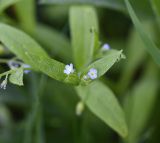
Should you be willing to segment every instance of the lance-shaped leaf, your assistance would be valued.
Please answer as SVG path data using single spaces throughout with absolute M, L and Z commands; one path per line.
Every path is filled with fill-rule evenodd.
M 93 113 L 97 116 L 108 125 L 122 136 L 125 137 L 127 134 L 127 126 L 125 120 L 124 114 L 122 109 L 114 95 L 112 91 L 105 85 L 99 81 L 95 81 L 88 86 L 82 86 L 76 87 L 78 94 L 83 101 Z
M 145 48 L 147 51 L 152 57 L 157 64 L 160 65 L 160 51 L 156 46 L 155 44 L 150 38 L 145 31 L 144 32 L 143 26 L 137 17 L 129 1 L 130 0 L 125 0 L 126 5 L 129 12 L 129 13 L 134 25 L 135 25 L 135 27 L 145 45 Z
M 96 69 L 97 71 L 97 76 L 99 77 L 105 74 L 114 64 L 114 63 L 118 62 L 121 58 L 125 58 L 125 57 L 122 53 L 122 49 L 121 51 L 113 50 L 109 50 L 111 51 L 107 51 L 109 52 L 105 54 L 106 55 L 101 58 L 97 60 L 92 63 L 85 69 L 84 70 L 83 72 L 82 70 L 82 78 L 84 74 L 85 75 L 86 75 L 88 71 L 92 68 Z
M 27 35 L 19 30 L 16 29 L 11 27 L 4 24 L 0 24 L 0 41 L 9 49 L 21 59 L 26 63 L 30 65 L 33 69 L 40 71 L 55 79 L 60 81 L 69 83 L 74 84 L 78 84 L 79 80 L 79 79 L 76 73 L 72 74 L 68 76 L 65 74 L 64 73 L 65 66 L 64 64 L 60 62 L 50 58 L 46 52 L 41 48 L 39 44 L 35 42 L 32 38 Z
M 80 69 L 89 63 L 92 59 L 94 51 L 93 37 L 94 33 L 92 30 L 93 29 L 97 31 L 98 33 L 98 29 L 97 16 L 95 11 L 94 8 L 87 6 L 74 6 L 70 8 L 70 24 L 72 40 L 73 56 L 76 67 L 76 68 Z

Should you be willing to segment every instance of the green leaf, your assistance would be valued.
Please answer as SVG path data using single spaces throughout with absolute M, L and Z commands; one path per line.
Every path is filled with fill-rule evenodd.
M 15 71 L 11 73 L 11 75 L 9 77 L 9 81 L 14 84 L 21 86 L 23 85 L 23 68 L 18 68 L 16 69 L 15 70 Z
M 77 92 L 80 97 L 92 112 L 108 125 L 122 136 L 125 137 L 127 134 L 127 127 L 123 111 L 120 106 L 112 91 L 105 85 L 99 81 L 95 81 L 88 86 L 80 86 L 76 88 Z
M 121 51 L 113 50 L 109 50 L 105 55 L 105 56 L 97 60 L 92 63 L 83 71 L 82 72 L 82 77 L 84 74 L 88 74 L 86 73 L 90 70 L 89 69 L 93 68 L 97 69 L 98 74 L 97 76 L 99 77 L 105 74 L 114 64 L 114 63 L 118 62 L 121 58 L 125 58 L 123 54 L 122 53 L 122 49 Z
M 131 5 L 128 0 L 125 0 L 126 5 L 129 12 L 129 13 L 134 25 L 135 25 L 135 27 L 145 45 L 145 48 L 147 51 L 152 57 L 157 64 L 160 65 L 160 51 L 156 46 L 155 44 L 150 38 L 145 31 L 144 32 L 143 26 L 137 17 Z
M 150 0 L 151 3 L 156 14 L 160 19 L 160 1 L 158 0 Z
M 107 8 L 120 11 L 120 12 L 124 12 L 125 14 L 127 13 L 127 9 L 126 9 L 124 0 L 40 0 L 41 5 L 42 4 L 43 4 L 47 5 L 45 4 L 52 5 L 50 4 L 61 5 L 89 5 L 105 8 Z M 149 18 L 153 17 L 152 9 L 150 8 L 150 4 L 148 0 L 132 0 L 132 3 L 135 9 L 138 14 L 138 16 L 140 16 L 144 18 Z
M 53 78 L 60 81 L 72 84 L 77 84 L 79 83 L 79 79 L 76 73 L 72 74 L 69 76 L 67 76 L 64 72 L 65 65 L 64 64 L 60 62 L 50 58 L 46 52 L 42 49 L 38 43 L 37 43 L 30 37 L 24 33 L 16 29 L 11 27 L 4 24 L 0 24 L 0 41 L 15 54 L 26 63 L 30 65 L 34 70 L 36 70 L 40 71 Z
M 93 34 L 92 29 L 95 29 L 98 33 L 98 29 L 97 16 L 95 11 L 94 8 L 87 6 L 74 6 L 70 8 L 70 24 L 72 40 L 73 56 L 76 67 L 78 70 L 82 68 L 90 62 L 91 62 L 93 56 L 94 50 L 93 38 L 94 32 Z
M 129 93 L 129 94 L 126 99 L 125 104 L 125 109 L 128 122 L 129 134 L 125 141 L 128 143 L 135 143 L 139 141 L 139 138 L 144 130 L 150 117 L 152 111 L 154 107 L 157 96 L 158 88 L 158 70 L 153 65 L 149 65 L 149 68 L 147 68 L 147 72 L 141 80 L 137 83 L 135 85 Z
M 0 0 L 0 13 L 8 7 L 13 4 L 17 2 L 18 1 L 20 0 Z
M 25 31 L 31 33 L 29 34 L 33 34 L 34 30 L 35 30 L 36 22 L 35 6 L 35 0 L 22 0 L 15 4 L 16 15 L 19 21 L 20 25 Z
M 47 26 L 40 24 L 38 26 L 37 24 L 35 38 L 37 39 L 39 43 L 41 43 L 48 52 L 52 54 L 52 55 L 57 57 L 57 56 L 62 59 L 66 62 L 66 61 L 70 61 L 71 63 L 72 59 L 72 55 L 71 46 L 68 39 L 64 35 L 59 33 L 55 30 Z
M 160 25 L 160 1 L 158 0 L 150 0 L 152 8 L 157 18 L 158 23 L 159 21 L 159 27 Z
M 147 55 L 143 42 L 139 36 L 139 35 L 135 29 L 133 28 L 130 33 L 129 36 L 127 43 L 127 49 L 125 54 L 127 58 L 128 59 L 124 61 L 124 67 L 122 71 L 122 75 L 119 77 L 121 77 L 119 81 L 118 87 L 120 91 L 121 92 L 123 93 L 127 88 L 128 86 L 131 82 L 134 77 L 134 75 L 137 70 L 141 65 L 145 59 Z M 143 22 L 143 28 L 148 31 L 149 35 L 153 38 L 154 41 L 155 33 L 155 32 L 153 28 L 154 27 L 152 22 L 145 22 L 147 21 Z
M 76 5 L 81 4 L 87 4 L 94 5 L 98 6 L 111 8 L 123 11 L 125 8 L 123 0 L 40 0 L 40 3 L 45 4 L 63 4 L 61 5 L 66 4 L 78 4 Z

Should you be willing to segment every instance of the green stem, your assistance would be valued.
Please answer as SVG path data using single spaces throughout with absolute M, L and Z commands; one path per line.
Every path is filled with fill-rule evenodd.
M 10 70 L 0 74 L 0 78 L 3 76 L 11 74 L 16 71 L 16 69 L 12 69 Z M 22 68 L 25 70 L 31 70 L 31 68 Z
M 40 105 L 42 97 L 45 90 L 46 80 L 47 80 L 46 76 L 42 75 L 40 84 L 39 89 L 40 89 L 39 91 L 39 95 L 38 93 L 40 100 L 37 113 L 35 124 L 36 124 L 35 129 L 35 137 L 34 142 L 37 143 L 43 143 L 44 141 L 43 135 L 42 120 L 42 114 L 43 114 L 42 110 L 43 108 L 41 104 Z
M 11 74 L 11 73 L 15 71 L 16 70 L 10 70 L 6 72 L 0 74 L 0 77 Z
M 33 86 L 32 84 L 33 91 L 32 89 L 33 93 L 32 106 L 31 112 L 28 116 L 25 129 L 24 142 L 25 143 L 31 143 L 32 141 L 32 133 L 34 124 L 37 118 L 38 120 L 42 117 L 38 115 L 40 114 L 38 113 L 41 113 L 40 108 L 40 98 L 43 94 L 45 86 L 46 76 L 45 78 L 42 74 L 41 79 L 39 85 L 40 86 L 36 86 L 35 80 L 36 82 L 35 78 L 32 78 L 33 81 L 32 82 Z M 39 142 L 41 139 L 41 131 L 37 130 L 36 131 L 36 135 L 34 143 L 41 143 Z M 36 128 L 40 128 L 38 127 L 42 125 L 38 123 L 37 125 L 36 123 Z M 35 93 L 35 89 L 39 89 L 36 91 Z
M 4 59 L 0 59 L 0 63 L 8 63 L 9 60 Z

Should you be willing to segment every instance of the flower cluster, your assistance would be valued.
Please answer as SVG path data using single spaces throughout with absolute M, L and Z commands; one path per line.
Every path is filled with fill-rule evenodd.
M 88 71 L 87 75 L 84 75 L 83 78 L 85 80 L 89 79 L 88 78 L 92 79 L 92 80 L 97 78 L 97 69 L 93 68 L 92 68 Z M 72 63 L 70 64 L 65 66 L 64 73 L 68 75 L 72 74 L 73 72 L 74 74 L 75 69 L 73 68 L 73 64 Z
M 9 68 L 11 69 L 15 69 L 19 67 L 23 67 L 24 69 L 31 68 L 31 66 L 27 64 L 22 63 L 22 62 L 10 60 L 8 63 Z M 27 74 L 31 71 L 29 70 L 24 70 L 24 73 Z

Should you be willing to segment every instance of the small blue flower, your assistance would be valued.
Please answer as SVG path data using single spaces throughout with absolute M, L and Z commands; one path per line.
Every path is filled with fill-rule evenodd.
M 31 66 L 27 64 L 22 64 L 22 67 L 25 68 L 31 68 Z M 25 75 L 26 74 L 30 73 L 30 70 L 24 70 Z
M 93 68 L 91 68 L 88 73 L 87 75 L 92 79 L 96 79 L 97 77 L 97 70 Z
M 106 43 L 102 46 L 102 51 L 105 51 L 110 50 L 110 45 Z
M 11 69 L 15 69 L 19 67 L 19 64 L 17 62 L 10 60 L 8 63 L 9 68 Z
M 64 73 L 68 75 L 72 73 L 74 73 L 75 69 L 74 71 L 73 64 L 72 63 L 70 64 L 65 66 Z

